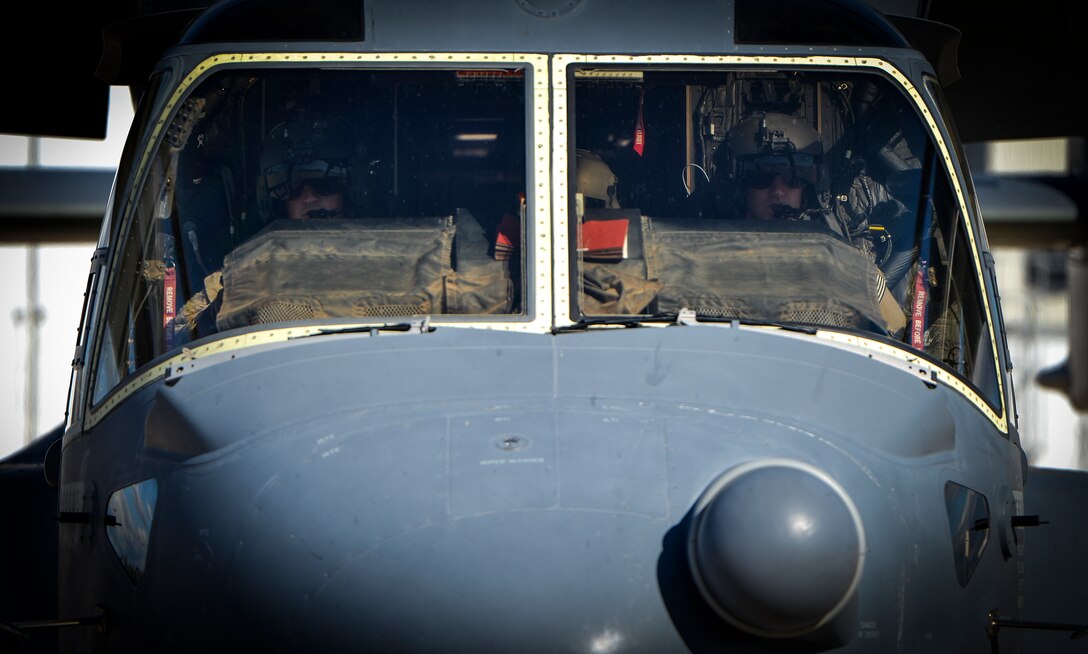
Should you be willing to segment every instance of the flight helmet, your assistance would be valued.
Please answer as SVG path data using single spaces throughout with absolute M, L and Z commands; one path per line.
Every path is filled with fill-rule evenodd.
M 588 150 L 578 149 L 576 153 L 576 192 L 582 193 L 585 197 L 603 202 L 603 208 L 619 208 L 617 193 L 618 179 L 608 165 L 596 154 Z
M 259 156 L 260 173 L 258 197 L 262 214 L 267 218 L 275 214 L 282 201 L 298 197 L 304 185 L 309 185 L 320 195 L 344 194 L 346 208 L 357 206 L 362 198 L 352 173 L 361 157 L 361 147 L 350 124 L 345 119 L 303 116 L 276 125 L 267 134 Z
M 720 153 L 725 155 L 723 162 L 731 176 L 742 184 L 757 187 L 765 187 L 776 174 L 781 174 L 787 182 L 796 187 L 806 184 L 815 185 L 820 179 L 820 167 L 823 152 L 819 134 L 808 121 L 787 114 L 777 113 L 757 113 L 738 122 L 729 133 Z

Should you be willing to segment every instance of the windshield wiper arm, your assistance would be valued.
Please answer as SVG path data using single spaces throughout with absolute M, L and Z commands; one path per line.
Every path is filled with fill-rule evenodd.
M 597 326 L 635 328 L 650 323 L 664 323 L 685 326 L 702 323 L 734 323 L 739 325 L 771 327 L 813 335 L 819 331 L 817 327 L 773 321 L 734 317 L 710 315 L 682 308 L 679 312 L 665 312 L 644 316 L 610 316 L 590 318 L 583 318 L 574 324 L 553 328 L 553 334 L 581 331 Z
M 419 320 L 396 323 L 388 323 L 380 325 L 364 325 L 345 327 L 337 327 L 325 329 L 320 329 L 316 332 L 290 337 L 292 339 L 305 338 L 335 334 L 366 333 L 375 336 L 382 332 L 429 333 L 436 331 L 436 327 L 430 325 L 429 316 Z
M 791 331 L 814 335 L 818 332 L 818 327 L 814 326 L 783 322 L 748 318 L 728 317 L 709 315 L 693 312 L 693 320 L 687 322 L 677 319 L 678 324 L 692 324 L 696 322 L 713 323 L 736 323 L 740 325 L 751 326 L 773 327 L 788 331 Z
M 584 318 L 573 324 L 556 327 L 551 330 L 553 334 L 581 331 L 585 331 L 592 327 L 602 326 L 611 327 L 637 328 L 649 323 L 676 323 L 678 314 L 672 313 L 661 313 L 647 316 L 611 316 Z

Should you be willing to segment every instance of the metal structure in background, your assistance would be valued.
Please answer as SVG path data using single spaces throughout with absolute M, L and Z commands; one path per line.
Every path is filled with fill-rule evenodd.
M 75 169 L 35 167 L 31 168 L 0 168 L 0 243 L 45 243 L 94 242 L 98 237 L 115 172 L 111 169 Z

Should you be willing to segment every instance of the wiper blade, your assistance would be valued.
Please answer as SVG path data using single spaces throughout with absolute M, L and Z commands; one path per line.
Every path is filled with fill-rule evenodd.
M 815 326 L 748 318 L 726 317 L 694 313 L 695 320 L 688 322 L 678 321 L 679 324 L 691 324 L 695 322 L 714 323 L 735 323 L 739 325 L 752 326 L 773 327 L 788 331 L 798 332 L 813 335 L 817 333 L 819 328 Z
M 593 327 L 613 327 L 638 328 L 651 323 L 676 323 L 678 314 L 672 313 L 661 313 L 652 315 L 640 316 L 611 316 L 583 318 L 574 324 L 556 327 L 551 330 L 553 334 L 572 332 L 585 331 Z
M 711 315 L 688 309 L 682 309 L 678 312 L 666 312 L 643 316 L 610 316 L 590 318 L 583 318 L 575 324 L 553 328 L 552 334 L 581 331 L 600 326 L 634 328 L 654 323 L 661 323 L 688 326 L 700 323 L 727 323 L 739 325 L 771 327 L 813 335 L 818 332 L 818 327 L 797 324 L 738 317 Z
M 320 329 L 311 333 L 290 337 L 290 339 L 307 338 L 318 336 L 337 334 L 366 333 L 375 336 L 382 332 L 427 333 L 435 332 L 436 328 L 430 325 L 429 316 L 420 320 L 395 323 L 388 323 L 380 325 L 365 325 L 346 327 L 337 327 L 325 329 Z

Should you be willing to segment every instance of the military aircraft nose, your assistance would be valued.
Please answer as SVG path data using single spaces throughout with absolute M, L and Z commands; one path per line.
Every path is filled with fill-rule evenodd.
M 790 637 L 809 633 L 833 619 L 851 599 L 857 587 L 864 563 L 865 537 L 859 514 L 848 494 L 829 475 L 815 467 L 796 461 L 774 459 L 749 462 L 730 470 L 709 486 L 696 504 L 689 539 L 689 559 L 695 581 L 706 601 L 731 625 L 762 637 Z

